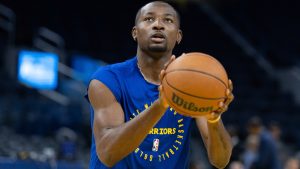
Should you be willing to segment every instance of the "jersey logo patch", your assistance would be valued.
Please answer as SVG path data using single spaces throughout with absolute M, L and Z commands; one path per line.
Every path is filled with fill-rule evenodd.
M 159 147 L 159 139 L 155 139 L 154 138 L 153 143 L 152 151 L 157 152 Z

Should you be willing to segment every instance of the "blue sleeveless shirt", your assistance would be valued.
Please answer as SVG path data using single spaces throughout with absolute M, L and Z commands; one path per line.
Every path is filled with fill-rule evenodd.
M 160 120 L 149 132 L 149 133 L 142 143 L 131 153 L 111 168 L 113 169 L 187 169 L 189 165 L 189 150 L 191 118 L 183 116 L 179 114 L 171 108 L 169 108 Z M 159 96 L 158 86 L 145 81 L 137 66 L 137 58 L 135 57 L 124 62 L 110 65 L 99 68 L 92 76 L 91 80 L 95 79 L 100 81 L 109 88 L 121 106 L 124 112 L 125 122 L 132 120 L 150 106 Z M 94 135 L 92 135 L 91 155 L 90 164 L 90 169 L 108 169 L 99 159 L 96 153 L 96 148 Z M 91 106 L 91 126 L 93 126 L 94 111 Z

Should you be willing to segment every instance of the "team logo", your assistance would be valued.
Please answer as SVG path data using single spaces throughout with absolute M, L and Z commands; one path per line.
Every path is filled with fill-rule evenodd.
M 153 143 L 152 151 L 157 152 L 159 147 L 159 139 L 155 139 L 154 138 Z
M 180 152 L 184 142 L 185 134 L 185 127 L 184 118 L 181 116 L 177 115 L 177 112 L 171 108 L 170 107 L 170 112 L 175 116 L 174 120 L 178 121 L 176 126 L 160 128 L 159 127 L 155 127 L 150 130 L 148 134 L 151 135 L 150 138 L 154 136 L 152 144 L 152 148 L 150 147 L 149 146 L 151 152 L 148 152 L 150 151 L 145 148 L 149 145 L 149 142 L 144 143 L 147 145 L 144 149 L 139 148 L 141 147 L 137 147 L 134 152 L 136 156 L 143 160 L 151 162 L 157 161 L 158 162 L 162 162 L 166 160 L 170 159 L 177 153 L 175 152 Z M 162 147 L 159 152 L 159 148 L 160 140 L 157 138 L 160 136 L 155 136 L 156 135 L 175 135 L 178 137 L 174 137 L 174 141 L 169 143 L 171 144 L 167 147 Z M 175 98 L 178 96 L 174 96 L 174 100 L 178 102 L 180 104 L 184 104 L 183 107 L 187 107 L 193 109 L 194 104 L 190 106 L 185 104 L 186 103 L 181 103 L 181 98 Z M 134 112 L 130 118 L 130 120 L 131 120 L 141 113 L 138 109 L 135 114 Z M 144 104 L 145 110 L 148 108 L 148 104 Z

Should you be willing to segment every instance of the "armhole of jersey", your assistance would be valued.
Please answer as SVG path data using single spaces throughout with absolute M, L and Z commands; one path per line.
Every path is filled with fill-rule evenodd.
M 121 87 L 117 77 L 114 72 L 113 72 L 109 69 L 108 68 L 104 69 L 105 68 L 99 68 L 91 77 L 89 83 L 93 80 L 97 80 L 104 84 L 112 93 L 117 101 L 120 103 L 121 99 Z M 85 98 L 86 98 L 88 102 L 90 102 L 88 96 L 88 86 L 86 91 Z

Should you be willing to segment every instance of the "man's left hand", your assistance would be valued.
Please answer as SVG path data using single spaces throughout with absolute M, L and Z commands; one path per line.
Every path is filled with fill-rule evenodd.
M 228 85 L 228 89 L 226 91 L 226 99 L 223 101 L 219 103 L 219 108 L 215 111 L 211 112 L 210 114 L 206 115 L 207 120 L 212 121 L 213 121 L 219 118 L 221 115 L 222 114 L 226 111 L 227 111 L 229 104 L 233 101 L 234 97 L 233 93 L 232 95 L 233 86 L 232 82 L 229 78 Z

